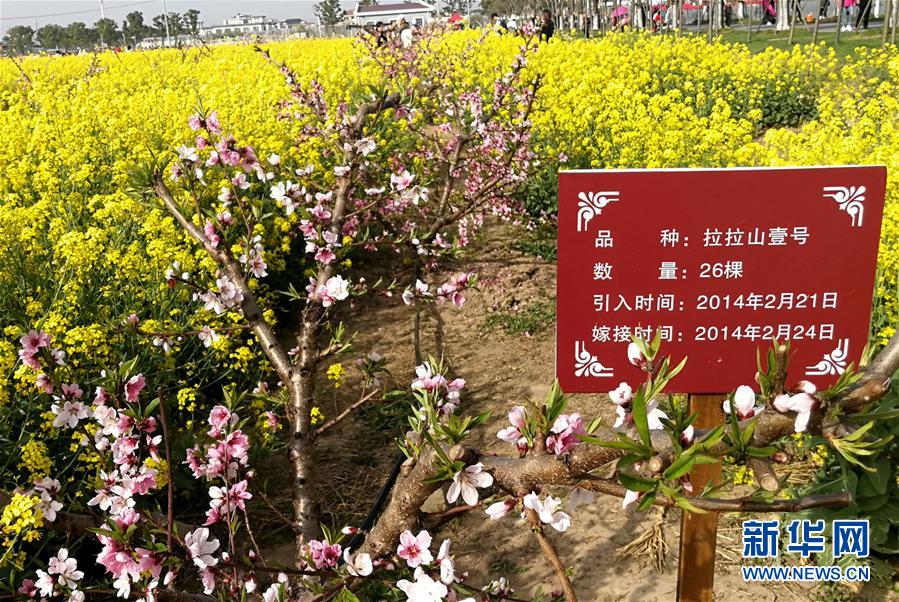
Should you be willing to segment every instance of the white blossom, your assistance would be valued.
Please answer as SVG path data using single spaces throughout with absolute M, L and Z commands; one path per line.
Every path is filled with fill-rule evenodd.
M 478 501 L 478 497 L 477 488 L 486 488 L 493 484 L 493 478 L 491 474 L 483 470 L 483 463 L 479 463 L 469 466 L 455 474 L 453 478 L 453 482 L 447 491 L 446 498 L 449 503 L 454 503 L 461 496 L 464 502 L 470 506 L 476 505 Z
M 184 541 L 195 564 L 199 569 L 204 570 L 209 567 L 214 566 L 218 563 L 218 559 L 211 555 L 220 547 L 219 541 L 214 538 L 210 539 L 210 533 L 208 528 L 201 527 L 185 535 Z

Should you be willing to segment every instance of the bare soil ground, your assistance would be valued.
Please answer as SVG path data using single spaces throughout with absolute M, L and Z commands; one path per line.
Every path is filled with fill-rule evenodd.
M 423 318 L 423 354 L 444 358 L 456 376 L 467 380 L 461 411 L 472 415 L 490 410 L 491 419 L 467 442 L 489 453 L 510 454 L 515 452 L 494 434 L 507 423 L 506 413 L 512 405 L 542 400 L 554 377 L 554 325 L 526 336 L 483 331 L 486 317 L 495 311 L 512 312 L 540 300 L 551 302 L 555 295 L 556 264 L 511 249 L 509 229 L 496 229 L 460 260 L 456 270 L 477 271 L 480 290 L 470 293 L 464 307 L 434 306 Z M 572 510 L 572 526 L 565 534 L 547 530 L 565 563 L 573 568 L 573 581 L 581 601 L 658 601 L 675 599 L 679 512 L 654 510 L 640 516 L 622 509 L 620 499 L 601 496 Z M 344 421 L 335 432 L 320 440 L 319 457 L 321 493 L 337 525 L 360 523 L 397 457 L 393 439 L 403 431 L 405 408 L 381 404 Z M 491 577 L 506 576 L 521 598 L 529 598 L 539 586 L 545 593 L 558 588 L 552 572 L 527 526 L 512 516 L 493 523 L 478 509 L 445 524 L 434 534 L 435 548 L 445 538 L 452 538 L 457 570 L 468 570 L 470 584 L 484 585 Z M 413 377 L 412 310 L 394 297 L 367 300 L 345 316 L 349 330 L 360 333 L 353 345 L 356 357 L 373 350 L 387 356 L 396 388 L 408 387 Z M 740 573 L 740 516 L 721 515 L 715 583 L 716 600 L 761 602 L 816 599 L 813 587 L 769 586 L 743 583 Z M 614 407 L 606 395 L 572 395 L 569 409 L 591 418 L 597 415 L 614 420 Z M 653 547 L 665 546 L 660 574 L 650 554 L 622 557 L 618 551 L 655 526 L 655 537 L 648 539 Z M 322 381 L 322 409 L 328 416 L 351 402 L 352 382 L 335 391 Z M 293 553 L 293 542 L 271 549 L 267 559 L 289 563 Z M 426 511 L 440 511 L 446 507 L 435 495 Z M 889 600 L 890 594 L 883 592 L 864 599 Z M 278 506 L 289 514 L 286 493 Z

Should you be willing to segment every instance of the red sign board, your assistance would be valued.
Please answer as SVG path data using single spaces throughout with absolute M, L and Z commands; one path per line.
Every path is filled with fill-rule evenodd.
M 831 385 L 853 360 L 856 364 L 867 341 L 887 173 L 885 167 L 823 167 L 817 168 L 582 171 L 561 172 L 559 179 L 557 310 L 557 375 L 563 390 L 570 392 L 606 392 L 639 376 L 625 354 L 632 334 L 648 339 L 662 329 L 662 353 L 677 361 L 689 357 L 684 371 L 671 383 L 671 391 L 694 393 L 728 392 L 743 384 L 753 385 L 757 348 L 766 349 L 774 338 L 790 339 L 792 352 L 788 385 L 805 378 L 821 388 Z

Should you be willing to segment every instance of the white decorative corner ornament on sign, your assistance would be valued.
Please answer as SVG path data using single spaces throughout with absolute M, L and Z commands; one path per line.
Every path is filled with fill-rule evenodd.
M 835 349 L 828 354 L 824 355 L 821 361 L 812 366 L 807 366 L 805 374 L 808 376 L 817 376 L 842 375 L 845 371 L 847 363 L 849 339 L 841 339 Z
M 837 186 L 823 187 L 823 193 L 824 197 L 830 197 L 838 204 L 840 209 L 846 212 L 852 218 L 852 227 L 861 227 L 863 223 L 864 204 L 866 190 L 866 186 L 853 186 L 847 187 Z
M 594 355 L 590 354 L 586 349 L 586 344 L 582 341 L 575 341 L 575 375 L 578 377 L 613 377 L 613 369 L 603 366 Z
M 602 191 L 598 192 L 579 192 L 578 197 L 577 231 L 580 232 L 586 231 L 588 225 L 592 218 L 602 213 L 602 209 L 612 202 L 618 202 L 620 193 L 617 191 Z

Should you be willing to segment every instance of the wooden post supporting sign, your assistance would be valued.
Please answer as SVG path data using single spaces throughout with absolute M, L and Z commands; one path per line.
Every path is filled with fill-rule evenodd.
M 713 598 L 713 589 L 718 517 L 716 513 L 697 514 L 682 512 L 679 550 L 677 598 L 679 602 L 711 602 Z M 694 427 L 704 429 L 713 428 L 722 422 L 722 400 L 727 397 L 723 394 L 718 395 L 690 395 L 690 410 L 699 414 Z M 715 464 L 697 465 L 690 474 L 694 494 L 700 494 L 708 483 L 719 484 L 723 465 L 719 462 Z

